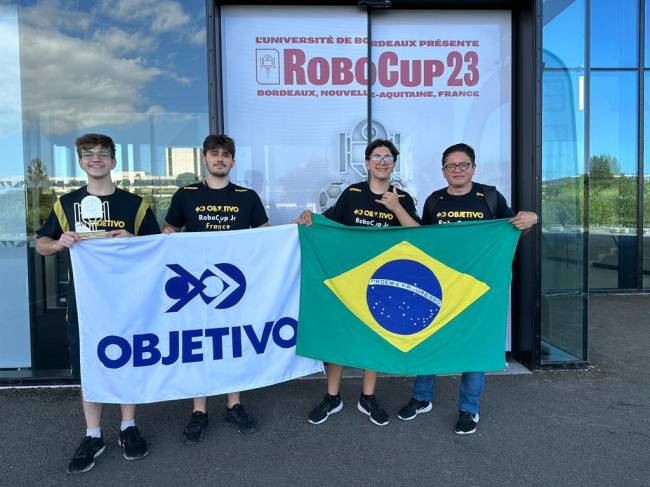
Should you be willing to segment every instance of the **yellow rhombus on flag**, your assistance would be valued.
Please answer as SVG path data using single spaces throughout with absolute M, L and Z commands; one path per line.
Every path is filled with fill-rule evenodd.
M 402 352 L 408 352 L 417 346 L 452 320 L 490 289 L 488 285 L 472 276 L 455 270 L 438 261 L 407 241 L 402 241 L 368 261 L 339 275 L 323 282 L 347 308 L 361 321 L 385 340 Z M 383 289 L 384 295 L 392 289 L 418 296 L 415 300 L 425 304 L 426 313 L 407 306 L 399 310 L 400 316 L 397 320 L 402 320 L 398 327 L 401 332 L 391 331 L 377 321 L 376 316 L 384 315 L 384 308 L 372 310 L 369 304 L 369 295 L 376 289 Z M 403 282 L 399 277 L 385 278 L 377 278 L 377 272 L 388 264 L 396 264 L 398 270 L 400 264 L 411 261 L 411 266 L 419 264 L 433 273 L 433 280 L 439 282 L 438 295 L 422 289 L 418 283 Z M 418 325 L 415 332 L 402 331 L 408 330 L 411 323 Z M 387 313 L 396 311 L 395 307 Z

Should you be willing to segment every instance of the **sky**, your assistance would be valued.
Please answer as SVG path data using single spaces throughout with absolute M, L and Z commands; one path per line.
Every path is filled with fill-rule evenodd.
M 174 145 L 196 145 L 207 132 L 207 61 L 205 15 L 205 2 L 201 0 L 101 0 L 97 1 L 42 0 L 0 3 L 0 41 L 4 47 L 0 56 L 3 67 L 0 79 L 0 145 L 4 158 L 0 177 L 23 172 L 22 131 L 32 131 L 28 153 L 41 155 L 46 161 L 52 151 L 38 147 L 37 139 L 47 140 L 49 146 L 70 146 L 75 137 L 87 131 L 108 132 L 115 137 L 130 143 L 147 143 L 153 138 Z
M 0 66 L 0 149 L 3 155 L 0 177 L 23 175 L 25 161 L 39 156 L 52 166 L 52 146 L 69 147 L 76 136 L 90 130 L 109 133 L 125 143 L 188 146 L 199 145 L 207 130 L 207 78 L 205 0 L 100 0 L 96 1 L 46 0 L 10 2 L 0 0 Z M 636 114 L 638 83 L 636 72 L 599 72 L 591 77 L 591 98 L 590 151 L 592 155 L 609 154 L 618 158 L 624 174 L 635 174 L 637 165 L 636 137 L 638 118 Z M 584 25 L 585 0 L 545 0 L 544 5 L 565 4 L 564 11 L 545 24 L 543 36 L 546 67 L 565 67 L 573 71 L 565 84 L 566 98 L 573 100 L 577 149 L 570 163 L 549 164 L 545 177 L 551 178 L 575 175 L 583 171 L 584 112 L 580 103 L 579 76 L 584 75 L 585 30 Z M 620 0 L 613 9 L 609 0 L 591 0 L 591 66 L 602 68 L 632 68 L 637 66 L 637 0 Z M 557 113 L 545 112 L 544 126 L 568 124 L 565 110 Z M 23 131 L 30 134 L 29 147 L 23 147 Z M 646 119 L 650 121 L 650 103 L 646 103 Z M 646 64 L 650 64 L 650 49 L 646 49 Z M 566 152 L 555 147 L 556 153 Z
M 608 154 L 617 157 L 623 174 L 637 174 L 638 76 L 635 71 L 619 71 L 621 69 L 638 67 L 638 11 L 637 0 L 622 0 L 616 3 L 606 0 L 591 0 L 590 56 L 591 67 L 607 69 L 591 72 L 589 101 L 585 99 L 579 88 L 579 77 L 584 77 L 585 57 L 585 0 L 558 0 L 567 7 L 556 17 L 545 23 L 543 34 L 545 68 L 565 68 L 565 83 L 562 89 L 557 87 L 559 73 L 550 76 L 555 94 L 562 97 L 573 106 L 575 140 L 577 147 L 575 164 L 565 163 L 565 168 L 549 163 L 544 175 L 546 180 L 575 175 L 583 172 L 585 105 L 591 110 L 589 133 L 590 155 Z M 543 106 L 545 116 L 544 127 L 560 126 L 566 127 L 569 114 L 566 109 L 554 111 Z M 650 121 L 650 103 L 645 101 L 646 119 Z M 650 50 L 646 48 L 646 66 L 650 58 Z M 557 4 L 557 0 L 546 0 L 545 7 L 552 3 Z M 551 159 L 556 155 L 551 149 L 547 154 Z M 545 73 L 545 88 L 550 77 Z

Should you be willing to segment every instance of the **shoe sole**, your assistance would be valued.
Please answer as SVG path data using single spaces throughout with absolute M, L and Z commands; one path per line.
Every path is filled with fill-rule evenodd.
M 193 445 L 198 444 L 202 442 L 204 438 L 204 433 L 201 433 L 201 436 L 196 440 L 192 440 L 188 439 L 184 434 L 183 436 L 183 440 L 182 440 L 185 445 Z
M 95 464 L 94 460 L 104 452 L 106 448 L 106 446 L 104 446 L 94 455 L 92 463 L 84 469 L 79 471 L 73 472 L 67 469 L 68 470 L 66 470 L 69 475 L 75 475 L 87 472 L 93 468 Z
M 409 421 L 416 418 L 416 415 L 430 412 L 432 409 L 432 403 L 429 403 L 426 407 L 422 408 L 418 408 L 412 416 L 408 417 L 404 417 L 399 414 L 396 416 L 400 419 L 405 421 Z
M 476 432 L 476 428 L 472 429 L 474 430 L 469 431 L 465 431 L 455 430 L 455 433 L 459 435 L 468 435 L 472 434 Z
M 477 429 L 477 425 L 479 421 L 480 417 L 478 413 L 477 412 L 476 416 L 474 429 L 473 429 L 469 431 L 455 430 L 455 433 L 459 435 L 467 435 L 475 433 Z
M 337 413 L 341 411 L 343 407 L 343 402 L 341 401 L 339 405 L 330 411 L 328 411 L 326 415 L 322 420 L 318 421 L 312 421 L 312 420 L 308 418 L 308 422 L 314 425 L 322 424 L 323 423 L 327 420 L 330 415 Z
M 384 426 L 389 424 L 389 420 L 388 420 L 384 423 L 377 422 L 377 421 L 372 418 L 370 411 L 368 411 L 364 408 L 362 407 L 360 403 L 357 403 L 357 407 L 359 411 L 367 415 L 372 423 L 379 426 Z
M 187 438 L 187 437 L 184 432 L 183 434 L 183 443 L 187 445 L 192 445 L 201 443 L 203 440 L 206 432 L 206 428 L 205 427 L 201 430 L 199 438 L 195 440 L 191 440 Z
M 149 452 L 148 448 L 147 451 L 142 455 L 137 457 L 133 457 L 127 456 L 126 451 L 123 452 L 123 457 L 128 461 L 132 461 L 141 459 L 147 456 Z M 120 448 L 124 448 L 124 444 L 119 438 L 118 440 L 118 447 Z
M 227 421 L 235 426 L 240 434 L 244 435 L 248 435 L 256 433 L 258 429 L 256 425 L 251 428 L 251 429 L 247 430 L 243 430 L 238 426 L 237 422 L 225 415 L 224 416 L 226 420 Z

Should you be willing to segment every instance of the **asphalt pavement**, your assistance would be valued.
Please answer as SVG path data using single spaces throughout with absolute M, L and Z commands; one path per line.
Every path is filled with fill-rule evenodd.
M 181 442 L 181 432 L 191 412 L 190 400 L 172 401 L 139 407 L 137 423 L 150 446 L 150 454 L 140 461 L 126 462 L 117 446 L 119 408 L 110 405 L 105 412 L 103 429 L 107 448 L 91 471 L 71 478 L 64 470 L 84 432 L 78 389 L 0 389 L 0 486 L 108 485 L 275 486 L 439 485 L 450 486 L 650 486 L 650 295 L 591 297 L 590 354 L 591 368 L 577 371 L 539 371 L 532 374 L 488 376 L 481 408 L 481 419 L 476 434 L 461 437 L 452 432 L 457 416 L 458 377 L 439 377 L 433 411 L 406 422 L 395 417 L 398 409 L 410 399 L 411 377 L 381 377 L 376 395 L 392 417 L 389 426 L 377 427 L 355 408 L 361 386 L 359 378 L 345 378 L 342 386 L 343 410 L 321 425 L 310 425 L 305 418 L 325 392 L 325 379 L 305 379 L 242 393 L 242 402 L 259 421 L 260 432 L 242 437 L 221 415 L 224 397 L 210 399 L 210 424 L 204 443 L 188 447 Z

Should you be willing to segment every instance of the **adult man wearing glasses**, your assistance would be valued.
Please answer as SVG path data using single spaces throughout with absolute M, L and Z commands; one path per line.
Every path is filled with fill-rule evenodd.
M 190 232 L 238 230 L 268 226 L 268 217 L 258 194 L 253 190 L 230 183 L 229 174 L 235 163 L 235 140 L 225 135 L 210 135 L 203 141 L 203 158 L 208 174 L 204 181 L 182 187 L 173 195 L 167 215 L 163 233 L 173 233 L 183 230 Z M 196 444 L 201 442 L 208 424 L 207 397 L 195 397 L 193 401 L 193 410 L 190 419 L 183 432 L 184 442 L 188 444 Z M 242 435 L 257 432 L 256 422 L 244 409 L 240 402 L 240 392 L 227 393 L 227 402 L 224 411 L 225 419 L 234 424 Z
M 36 250 L 42 255 L 49 256 L 68 249 L 81 240 L 90 223 L 84 216 L 84 201 L 98 203 L 101 210 L 101 218 L 96 214 L 92 215 L 92 225 L 106 232 L 105 237 L 123 237 L 156 234 L 161 231 L 151 210 L 141 197 L 116 187 L 111 178 L 111 170 L 116 166 L 114 142 L 110 137 L 98 134 L 86 134 L 75 141 L 81 169 L 87 174 L 88 185 L 62 196 L 56 202 L 47 220 L 37 234 Z M 67 471 L 70 475 L 88 471 L 94 466 L 96 457 L 103 453 L 105 446 L 100 426 L 103 404 L 85 401 L 82 394 L 82 405 L 87 428 L 86 434 L 69 464 Z M 148 454 L 147 444 L 135 424 L 135 404 L 121 404 L 122 421 L 117 445 L 124 449 L 123 455 L 128 461 L 142 458 Z M 71 368 L 76 375 L 80 373 L 79 329 L 73 279 L 71 275 L 68 293 L 66 317 Z
M 440 224 L 453 222 L 507 218 L 512 225 L 525 232 L 537 223 L 538 217 L 534 212 L 520 211 L 515 215 L 507 205 L 505 198 L 492 186 L 483 185 L 472 181 L 476 166 L 474 150 L 467 144 L 460 143 L 449 147 L 442 154 L 442 172 L 449 186 L 431 194 L 425 202 L 422 221 L 423 225 Z M 455 433 L 462 435 L 475 433 L 479 420 L 479 404 L 484 385 L 484 372 L 464 372 L 461 377 L 459 400 L 459 417 L 455 427 Z M 431 411 L 435 379 L 436 375 L 416 376 L 411 399 L 398 413 L 398 418 L 405 420 L 412 420 L 419 414 Z

